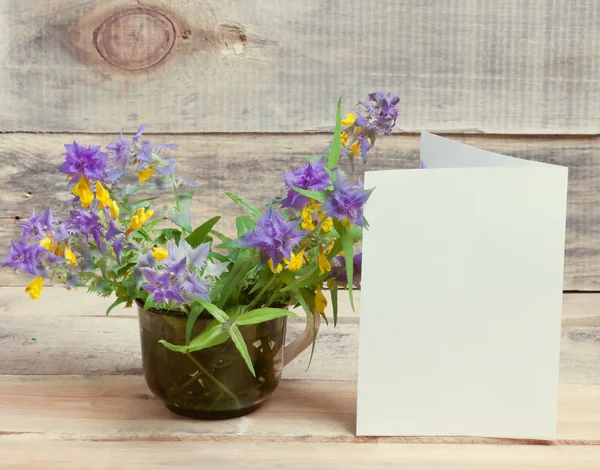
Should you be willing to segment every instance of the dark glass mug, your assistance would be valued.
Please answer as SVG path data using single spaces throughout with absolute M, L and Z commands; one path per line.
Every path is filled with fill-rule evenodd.
M 263 401 L 271 395 L 278 385 L 283 367 L 311 345 L 319 326 L 319 314 L 308 320 L 303 334 L 289 345 L 285 345 L 287 316 L 254 325 L 238 326 L 245 341 L 256 373 L 254 377 L 231 339 L 219 345 L 187 354 L 172 351 L 157 342 L 162 339 L 176 345 L 185 345 L 185 336 L 187 316 L 178 312 L 150 309 L 144 311 L 138 301 L 141 348 L 145 380 L 152 393 L 164 402 L 171 411 L 181 415 L 203 419 L 228 419 L 248 414 L 257 409 Z M 204 314 L 197 319 L 192 332 L 192 338 L 201 333 L 213 320 L 212 316 Z

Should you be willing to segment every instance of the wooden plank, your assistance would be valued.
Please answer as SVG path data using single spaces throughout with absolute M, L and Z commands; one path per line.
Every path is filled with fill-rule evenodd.
M 183 418 L 173 414 L 149 392 L 143 378 L 128 376 L 98 376 L 92 377 L 70 376 L 0 376 L 0 407 L 3 419 L 0 423 L 0 444 L 3 435 L 22 435 L 33 434 L 44 439 L 61 440 L 123 441 L 144 440 L 249 441 L 256 441 L 365 443 L 376 442 L 484 444 L 488 443 L 507 444 L 541 442 L 537 441 L 458 437 L 355 437 L 356 409 L 356 382 L 283 380 L 273 396 L 257 412 L 240 419 L 211 422 Z M 560 385 L 557 430 L 557 444 L 600 444 L 600 385 Z
M 134 311 L 117 311 L 106 318 L 104 311 L 110 300 L 96 298 L 83 292 L 66 292 L 61 288 L 48 288 L 44 292 L 48 302 L 24 300 L 20 288 L 5 287 L 0 290 L 0 345 L 3 352 L 0 364 L 0 374 L 43 374 L 54 375 L 77 374 L 142 374 L 137 319 Z M 565 296 L 561 351 L 561 370 L 560 379 L 562 384 L 600 384 L 600 312 L 596 310 L 599 294 L 571 294 Z M 310 355 L 308 350 L 285 368 L 285 378 L 324 380 L 357 380 L 358 318 L 352 314 L 347 301 L 343 300 L 338 327 L 322 325 L 311 367 L 307 370 Z M 304 327 L 302 320 L 290 321 L 288 332 L 288 340 L 298 337 Z M 574 295 L 579 295 L 581 300 L 570 300 Z
M 378 87 L 402 96 L 401 128 L 496 133 L 598 134 L 600 127 L 600 102 L 594 98 L 600 90 L 600 60 L 598 42 L 600 35 L 600 9 L 596 0 L 578 0 L 576 8 L 570 0 L 545 0 L 490 2 L 451 0 L 432 2 L 383 0 L 374 9 L 361 2 L 336 3 L 326 7 L 318 0 L 282 4 L 274 0 L 242 5 L 236 0 L 207 0 L 199 3 L 185 0 L 60 0 L 1 0 L 0 23 L 11 27 L 0 28 L 0 50 L 3 66 L 0 76 L 0 100 L 3 104 L 0 131 L 114 131 L 124 125 L 131 132 L 143 119 L 162 132 L 293 132 L 330 128 L 338 95 L 353 103 Z
M 413 470 L 434 470 L 454 468 L 465 470 L 506 470 L 562 470 L 566 468 L 581 470 L 597 470 L 597 464 L 600 457 L 600 447 L 596 446 L 499 446 L 487 445 L 477 446 L 398 444 L 364 444 L 360 445 L 320 443 L 270 443 L 258 445 L 251 442 L 212 442 L 208 443 L 186 442 L 86 442 L 44 441 L 38 438 L 9 439 L 0 450 L 0 457 L 7 470 L 59 468 L 63 470 L 79 470 L 83 468 L 92 470 L 122 468 L 135 469 L 191 468 L 199 466 L 203 468 L 228 468 L 238 470 L 260 470 L 274 468 L 284 468 L 292 470 L 311 468 L 326 468 L 332 470 L 364 469 L 385 470 L 392 468 L 409 468 Z
M 226 190 L 236 193 L 255 203 L 264 203 L 269 195 L 274 195 L 282 191 L 281 174 L 301 164 L 307 156 L 320 152 L 327 146 L 328 137 L 324 135 L 224 136 L 174 136 L 156 135 L 151 140 L 158 142 L 179 142 L 180 148 L 172 155 L 181 161 L 181 173 L 203 184 L 203 191 L 199 194 L 193 207 L 194 222 L 198 223 L 220 213 L 225 221 L 219 223 L 220 230 L 231 234 L 235 231 L 233 216 L 241 214 L 241 210 L 223 194 Z M 570 166 L 570 175 L 564 288 L 568 290 L 600 290 L 600 190 L 600 137 L 537 137 L 491 136 L 451 136 L 458 140 L 478 147 L 519 157 Z M 35 206 L 39 211 L 49 204 L 55 211 L 64 213 L 63 202 L 67 192 L 64 177 L 56 170 L 62 159 L 63 144 L 73 139 L 73 135 L 50 135 L 0 134 L 0 161 L 4 167 L 0 178 L 0 254 L 7 249 L 9 239 L 19 237 L 18 218 L 26 217 Z M 415 168 L 418 163 L 419 137 L 411 135 L 382 139 L 374 150 L 368 169 Z M 9 270 L 0 270 L 0 284 L 24 284 L 25 277 L 17 277 Z M 86 143 L 108 143 L 114 136 L 79 135 L 76 140 Z M 365 170 L 365 165 L 359 165 L 356 170 L 359 175 Z

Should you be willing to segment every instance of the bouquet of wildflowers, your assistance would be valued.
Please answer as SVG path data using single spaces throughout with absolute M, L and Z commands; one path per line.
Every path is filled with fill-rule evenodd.
M 363 216 L 363 208 L 371 192 L 341 170 L 342 162 L 349 162 L 351 169 L 359 156 L 365 162 L 378 136 L 389 135 L 396 121 L 398 98 L 381 92 L 371 94 L 342 120 L 339 102 L 333 140 L 328 149 L 296 169 L 283 175 L 284 193 L 267 201 L 264 207 L 258 207 L 233 194 L 226 194 L 247 213 L 236 218 L 237 234 L 233 239 L 215 229 L 219 216 L 193 228 L 189 208 L 196 185 L 176 175 L 176 161 L 167 155 L 178 146 L 174 144 L 153 144 L 143 138 L 144 125 L 130 140 L 121 135 L 106 147 L 82 145 L 76 142 L 65 145 L 65 159 L 59 170 L 66 176 L 70 195 L 67 202 L 68 216 L 60 221 L 49 209 L 38 215 L 35 210 L 22 226 L 22 238 L 11 243 L 8 255 L 1 264 L 31 274 L 34 278 L 25 290 L 34 299 L 40 297 L 45 280 L 64 284 L 67 289 L 85 287 L 91 292 L 115 298 L 107 313 L 120 303 L 130 307 L 135 301 L 144 308 L 177 311 L 186 315 L 189 328 L 186 344 L 161 343 L 168 349 L 188 354 L 233 339 L 242 356 L 247 359 L 246 345 L 240 339 L 238 325 L 256 324 L 283 316 L 294 316 L 288 307 L 301 306 L 307 316 L 324 315 L 327 302 L 322 290 L 327 287 L 331 293 L 334 324 L 337 319 L 338 288 L 347 288 L 352 300 L 352 288 L 360 286 L 361 255 L 354 250 L 367 223 Z M 191 327 L 202 312 L 212 315 L 215 325 L 190 338 Z M 172 202 L 164 207 L 157 206 L 158 194 L 172 191 Z M 253 373 L 252 363 L 245 361 Z

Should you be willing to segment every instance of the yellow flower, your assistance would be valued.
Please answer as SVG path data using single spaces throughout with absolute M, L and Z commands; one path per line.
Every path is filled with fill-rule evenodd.
M 275 269 L 274 265 L 273 260 L 271 259 L 269 259 L 267 263 L 269 267 L 273 273 L 279 273 L 282 271 L 283 267 L 280 262 Z
M 319 203 L 312 203 L 304 206 L 301 212 L 301 215 L 303 219 L 302 224 L 302 228 L 306 230 L 313 230 L 317 223 L 313 219 L 312 213 L 316 213 L 318 221 L 322 219 L 324 215 L 323 211 L 317 210 L 323 205 Z
M 325 255 L 324 250 L 322 245 L 319 246 L 319 250 L 318 265 L 320 270 L 320 274 L 331 271 L 331 265 L 329 261 Z
M 159 260 L 163 260 L 167 258 L 168 257 L 168 253 L 166 249 L 162 247 L 154 247 L 152 248 L 153 252 L 152 255 L 155 259 Z
M 360 143 L 361 142 L 357 141 L 351 145 L 350 148 L 351 152 L 352 152 L 354 157 L 358 157 L 360 154 Z
M 68 264 L 72 265 L 70 266 L 75 266 L 77 262 L 76 256 L 75 255 L 71 249 L 67 246 L 66 245 L 64 253 L 64 257 L 68 260 Z
M 36 299 L 40 297 L 42 290 L 44 278 L 42 277 L 35 277 L 31 283 L 25 288 L 25 292 L 29 294 L 32 299 Z
M 350 220 L 347 218 L 343 218 L 345 219 L 341 220 L 341 224 L 348 229 L 350 228 L 352 224 Z
M 342 126 L 346 127 L 350 126 L 354 123 L 356 119 L 356 115 L 352 114 L 353 113 L 348 113 L 345 118 L 346 119 L 342 119 L 341 122 Z
M 318 284 L 316 289 L 315 304 L 315 312 L 318 313 L 324 313 L 325 309 L 327 305 L 327 301 L 323 293 L 322 292 L 321 286 L 322 285 Z
M 154 211 L 150 209 L 146 211 L 144 208 L 139 208 L 136 213 L 131 219 L 130 226 L 127 232 L 129 233 L 132 231 L 137 230 L 142 227 L 143 223 L 147 220 L 153 215 Z
M 89 183 L 86 178 L 82 176 L 79 181 L 75 186 L 72 191 L 73 195 L 79 196 L 81 203 L 82 207 L 87 207 L 93 202 L 94 196 L 90 189 Z
M 153 165 L 149 165 L 145 170 L 135 173 L 137 174 L 139 178 L 139 182 L 141 182 L 145 181 L 150 178 L 153 174 L 155 170 L 156 165 L 152 164 Z
M 343 144 L 344 146 L 349 136 L 348 135 L 346 132 L 342 132 L 340 137 L 342 146 Z
M 333 222 L 331 217 L 326 217 L 328 218 L 324 219 L 321 226 L 324 233 L 329 233 L 333 228 Z
M 310 210 L 308 205 L 302 209 L 302 213 L 301 213 L 303 220 L 301 225 L 304 230 L 312 230 L 314 227 L 314 223 L 311 211 Z
M 291 259 L 289 261 L 285 260 L 288 266 L 288 270 L 291 271 L 295 271 L 299 270 L 302 266 L 303 265 L 303 261 L 304 253 L 306 249 L 306 245 L 305 247 L 301 249 L 301 251 L 297 254 L 292 253 L 291 255 Z
M 51 237 L 47 236 L 45 238 L 40 241 L 40 245 L 44 248 L 50 251 L 54 250 L 56 246 L 53 241 Z
M 96 181 L 96 197 L 100 204 L 100 208 L 110 207 L 113 201 L 111 200 L 109 192 L 105 189 L 99 181 Z
M 64 252 L 60 244 L 59 243 L 56 247 L 55 251 L 55 255 L 59 256 L 64 258 Z
M 120 210 L 118 204 L 115 202 L 117 201 L 112 200 L 110 204 L 110 213 L 112 218 L 116 220 L 118 217 L 120 213 Z

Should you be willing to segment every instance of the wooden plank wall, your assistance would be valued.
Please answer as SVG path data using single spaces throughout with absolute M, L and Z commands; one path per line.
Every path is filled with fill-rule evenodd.
M 197 221 L 218 213 L 233 217 L 237 209 L 221 195 L 229 189 L 259 203 L 284 172 L 327 145 L 337 97 L 342 93 L 349 107 L 374 88 L 391 91 L 401 96 L 401 116 L 397 135 L 381 141 L 373 154 L 371 168 L 413 168 L 418 163 L 418 130 L 430 130 L 491 151 L 570 166 L 565 282 L 565 290 L 600 290 L 600 3 L 596 0 L 503 0 L 382 0 L 377 2 L 306 0 L 299 2 L 272 0 L 43 0 L 0 0 L 0 163 L 0 253 L 17 233 L 17 220 L 49 203 L 57 211 L 65 194 L 64 180 L 54 169 L 61 158 L 62 144 L 76 139 L 86 143 L 106 143 L 122 128 L 132 133 L 142 121 L 149 124 L 153 140 L 178 142 L 182 147 L 173 156 L 180 159 L 184 172 L 205 186 L 193 209 Z M 23 284 L 23 279 L 5 270 L 0 272 L 0 284 Z

